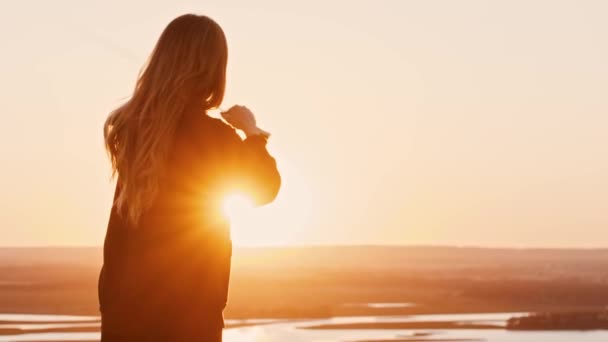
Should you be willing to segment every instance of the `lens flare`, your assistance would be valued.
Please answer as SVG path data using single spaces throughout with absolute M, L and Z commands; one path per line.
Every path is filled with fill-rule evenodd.
M 223 201 L 222 209 L 225 216 L 232 220 L 237 220 L 247 214 L 253 207 L 252 202 L 250 198 L 242 194 L 238 193 L 234 193 L 226 196 Z

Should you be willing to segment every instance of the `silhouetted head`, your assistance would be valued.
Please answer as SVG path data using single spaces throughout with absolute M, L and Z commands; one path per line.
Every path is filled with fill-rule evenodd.
M 225 87 L 226 69 L 228 55 L 226 39 L 222 30 L 218 24 L 208 17 L 191 14 L 187 14 L 174 19 L 165 29 L 161 35 L 137 84 L 137 89 L 141 88 L 149 95 L 148 91 L 166 92 L 184 100 L 190 105 L 194 103 L 201 106 L 203 110 L 219 107 L 223 99 Z
M 154 200 L 159 188 L 159 180 L 163 173 L 166 159 L 178 125 L 185 112 L 198 111 L 203 112 L 220 106 L 224 96 L 228 53 L 225 35 L 219 25 L 208 17 L 190 14 L 186 14 L 175 19 L 165 28 L 139 77 L 133 94 L 129 101 L 111 113 L 104 126 L 105 144 L 112 163 L 113 173 L 118 175 L 121 188 L 120 194 L 115 203 L 121 212 L 126 214 L 131 222 L 136 222 L 141 214 Z

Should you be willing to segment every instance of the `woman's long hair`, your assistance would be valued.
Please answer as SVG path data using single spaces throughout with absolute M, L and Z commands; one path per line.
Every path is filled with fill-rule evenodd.
M 223 99 L 225 87 L 227 58 L 227 45 L 225 36 L 219 25 L 208 17 L 190 14 L 186 14 L 175 19 L 165 28 L 138 79 L 132 97 L 124 104 L 111 112 L 104 125 L 105 146 L 111 160 L 113 176 L 118 175 L 120 191 L 114 203 L 122 215 L 126 216 L 130 222 L 136 223 L 144 210 L 151 206 L 159 190 L 160 180 L 163 175 L 176 130 L 185 111 L 200 110 L 201 113 L 207 110 L 219 107 Z

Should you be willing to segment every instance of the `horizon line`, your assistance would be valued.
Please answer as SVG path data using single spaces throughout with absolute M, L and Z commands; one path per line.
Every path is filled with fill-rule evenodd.
M 417 248 L 440 249 L 474 249 L 497 250 L 582 250 L 589 251 L 608 250 L 608 246 L 600 247 L 568 246 L 499 246 L 483 245 L 431 244 L 380 244 L 376 243 L 346 244 L 337 243 L 333 244 L 311 244 L 279 245 L 241 245 L 235 244 L 234 249 L 288 249 L 311 248 Z M 0 245 L 0 249 L 103 249 L 103 244 L 97 245 L 4 245 Z

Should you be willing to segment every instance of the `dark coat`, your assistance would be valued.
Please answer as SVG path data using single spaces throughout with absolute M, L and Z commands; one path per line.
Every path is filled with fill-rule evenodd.
M 233 128 L 219 120 L 200 114 L 189 114 L 184 117 L 178 129 L 161 188 L 151 208 L 143 213 L 137 224 L 133 225 L 112 206 L 104 247 L 104 263 L 99 280 L 99 299 L 102 318 L 102 334 L 124 336 L 134 339 L 144 336 L 166 337 L 168 341 L 187 341 L 207 331 L 221 329 L 223 325 L 222 311 L 226 306 L 232 249 L 228 221 L 221 212 L 221 200 L 234 190 L 246 194 L 259 205 L 271 202 L 277 195 L 281 181 L 274 158 L 266 151 L 266 138 L 254 135 L 242 141 Z M 115 195 L 120 194 L 120 175 Z

